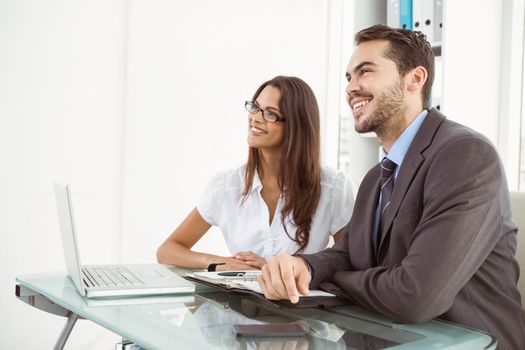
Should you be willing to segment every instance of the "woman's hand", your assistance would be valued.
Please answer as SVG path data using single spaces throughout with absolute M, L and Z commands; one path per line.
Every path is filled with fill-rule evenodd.
M 244 252 L 239 252 L 234 255 L 234 258 L 244 263 L 245 264 L 252 266 L 258 269 L 260 269 L 266 264 L 266 260 L 263 258 L 250 251 L 242 251 Z
M 246 270 L 254 270 L 259 269 L 258 267 L 254 266 L 251 265 L 234 257 L 224 257 L 226 258 L 222 258 L 220 262 L 225 264 L 219 265 L 216 267 L 216 271 L 225 271 Z

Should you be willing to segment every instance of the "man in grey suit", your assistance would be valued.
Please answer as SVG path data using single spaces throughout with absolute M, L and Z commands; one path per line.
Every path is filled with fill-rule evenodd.
M 352 218 L 344 230 L 344 236 L 334 247 L 315 254 L 292 256 L 281 254 L 268 260 L 259 281 L 266 297 L 273 299 L 288 299 L 297 303 L 299 293 L 308 294 L 309 288 L 320 288 L 346 298 L 350 301 L 402 322 L 419 323 L 436 317 L 485 331 L 497 337 L 499 349 L 525 349 L 525 318 L 516 284 L 520 270 L 515 259 L 517 227 L 511 222 L 508 190 L 502 165 L 495 149 L 485 137 L 470 129 L 447 119 L 436 109 L 427 110 L 434 73 L 434 56 L 424 34 L 377 25 L 358 32 L 355 39 L 357 46 L 347 68 L 347 99 L 355 117 L 355 127 L 358 132 L 376 132 L 385 159 L 365 175 L 358 192 Z

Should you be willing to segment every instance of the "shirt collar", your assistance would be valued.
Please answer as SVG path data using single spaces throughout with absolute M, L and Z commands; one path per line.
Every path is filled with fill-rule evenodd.
M 260 192 L 262 185 L 260 178 L 259 179 L 257 168 L 254 172 L 254 174 L 252 184 L 251 192 L 258 191 L 256 192 Z
M 414 138 L 422 124 L 425 119 L 428 112 L 427 110 L 423 110 L 405 129 L 392 146 L 388 154 L 382 147 L 381 150 L 381 159 L 386 157 L 392 161 L 397 164 L 396 173 L 396 177 L 405 156 Z

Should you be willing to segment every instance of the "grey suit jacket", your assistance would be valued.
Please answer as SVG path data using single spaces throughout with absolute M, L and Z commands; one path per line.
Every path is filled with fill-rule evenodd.
M 379 165 L 372 168 L 364 178 L 358 192 L 351 220 L 345 228 L 343 238 L 332 248 L 312 255 L 302 255 L 311 265 L 313 272 L 312 288 L 320 288 L 345 297 L 353 302 L 402 322 L 419 323 L 436 317 L 485 331 L 497 337 L 500 349 L 525 349 L 525 318 L 516 284 L 519 274 L 519 267 L 514 257 L 516 249 L 516 227 L 511 221 L 510 205 L 507 186 L 501 162 L 493 146 L 485 137 L 464 126 L 448 120 L 438 110 L 432 109 L 421 126 L 404 159 L 395 182 L 389 210 L 382 219 L 385 224 L 377 255 L 374 251 L 372 240 L 374 216 L 379 194 Z

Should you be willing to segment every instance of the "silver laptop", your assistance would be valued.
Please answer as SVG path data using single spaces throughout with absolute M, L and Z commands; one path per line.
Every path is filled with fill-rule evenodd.
M 73 214 L 72 199 L 69 184 L 55 183 L 54 188 L 67 272 L 79 291 L 81 295 L 91 298 L 145 295 L 180 293 L 192 293 L 196 289 L 193 284 L 174 273 L 164 266 L 159 264 L 113 265 L 99 265 L 81 266 L 80 257 Z

